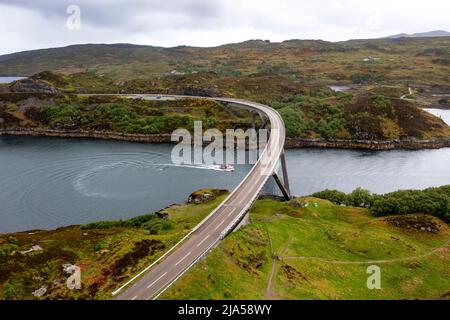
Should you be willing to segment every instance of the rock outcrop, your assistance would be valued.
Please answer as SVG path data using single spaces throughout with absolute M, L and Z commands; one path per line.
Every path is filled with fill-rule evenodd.
M 54 87 L 50 85 L 45 82 L 38 80 L 27 78 L 28 79 L 24 79 L 13 82 L 9 87 L 11 92 L 20 93 L 59 93 L 60 91 Z
M 437 149 L 450 147 L 450 137 L 435 138 L 428 140 L 420 140 L 416 139 L 383 141 L 363 140 L 314 139 L 302 138 L 297 137 L 295 138 L 287 138 L 285 147 L 288 149 L 313 148 L 326 148 L 381 151 L 384 150 L 395 150 L 399 149 L 408 150 Z M 0 113 L 0 135 L 34 136 L 47 137 L 82 138 L 136 142 L 147 143 L 172 143 L 170 134 L 155 134 L 151 135 L 141 134 L 129 134 L 113 132 L 70 130 L 59 130 L 34 128 L 8 127 L 5 122 Z M 11 123 L 12 119 L 8 119 L 7 123 Z M 17 126 L 19 123 L 12 123 Z
M 171 95 L 180 95 L 191 96 L 210 97 L 221 96 L 221 92 L 216 88 L 206 88 L 184 87 L 179 87 L 181 88 L 177 88 L 169 89 L 168 93 Z
M 111 132 L 93 131 L 71 130 L 56 130 L 50 129 L 28 128 L 7 128 L 3 129 L 0 125 L 0 135 L 26 136 L 45 137 L 79 138 L 125 141 L 133 142 L 152 143 L 171 143 L 171 134 L 157 134 L 153 135 L 135 134 L 130 134 Z
M 295 138 L 286 138 L 286 148 L 291 148 L 295 149 L 300 148 L 325 148 L 348 149 L 359 149 L 380 151 L 383 150 L 389 150 L 402 149 L 409 150 L 432 149 L 437 149 L 450 147 L 450 137 L 444 137 L 440 138 L 436 138 L 428 140 L 423 140 L 413 139 L 380 141 L 366 140 L 349 140 L 327 139 L 317 139 Z
M 219 189 L 220 190 L 213 189 L 215 190 L 200 190 L 195 192 L 190 195 L 188 199 L 188 203 L 193 204 L 199 204 L 206 203 L 212 201 L 218 197 L 216 196 L 219 196 L 224 194 L 228 191 L 227 190 L 223 190 Z

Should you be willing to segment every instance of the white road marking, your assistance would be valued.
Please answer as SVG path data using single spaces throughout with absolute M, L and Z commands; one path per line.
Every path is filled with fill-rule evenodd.
M 248 201 L 248 196 L 252 193 L 254 192 L 254 188 L 250 187 L 252 188 L 249 188 L 249 190 L 242 199 L 242 200 L 238 203 L 242 205 L 244 202 Z M 260 178 L 258 179 L 256 184 L 259 184 L 259 181 L 262 179 Z
M 217 231 L 221 225 L 225 222 L 225 220 L 221 220 L 223 221 L 213 230 L 216 231 Z
M 177 266 L 186 258 L 192 253 L 190 252 L 189 252 L 174 265 Z
M 168 273 L 166 272 L 159 277 L 153 282 L 148 286 L 147 285 L 147 289 L 148 289 L 161 279 L 163 277 Z
M 229 217 L 239 208 L 235 208 L 231 211 L 230 212 L 227 217 Z
M 138 296 L 134 296 L 131 300 L 134 300 L 138 298 Z
M 209 233 L 202 241 L 197 244 L 197 248 L 198 247 L 206 241 L 210 236 Z
M 266 171 L 276 165 L 278 159 L 271 159 L 283 148 L 284 136 L 284 127 L 281 129 L 283 123 L 278 118 L 278 114 L 269 108 L 267 111 L 265 106 L 256 103 L 242 102 L 239 100 L 229 99 L 228 102 L 234 101 L 238 104 L 243 104 L 261 110 L 267 116 L 271 123 L 272 131 L 264 151 L 261 155 L 258 163 L 226 200 L 230 207 L 234 207 L 225 219 L 223 209 L 228 208 L 228 204 L 222 203 L 223 207 L 219 207 L 190 233 L 167 252 L 159 259 L 120 288 L 113 293 L 115 295 L 144 272 L 148 270 L 159 261 L 168 256 L 171 251 L 179 245 L 201 226 L 205 228 L 210 228 L 223 219 L 215 230 L 219 229 L 223 224 L 230 220 L 230 218 L 236 211 L 240 212 L 244 209 L 240 204 L 248 202 L 249 198 L 253 199 L 253 193 L 260 189 L 261 178 L 263 180 L 268 178 Z M 160 284 L 165 286 L 163 291 L 184 273 L 184 270 L 174 280 L 168 284 L 164 283 Z M 168 273 L 166 272 L 147 287 L 157 284 L 157 282 Z M 198 247 L 205 242 L 210 235 L 208 235 L 197 244 Z M 192 253 L 190 252 L 180 260 L 177 265 Z M 217 101 L 227 101 L 227 99 L 217 99 Z M 217 214 L 215 219 L 213 213 Z M 138 295 L 132 299 L 138 298 Z

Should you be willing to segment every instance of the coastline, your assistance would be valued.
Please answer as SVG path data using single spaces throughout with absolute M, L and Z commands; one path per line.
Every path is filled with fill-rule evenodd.
M 428 140 L 409 139 L 401 140 L 382 141 L 360 140 L 321 139 L 290 138 L 286 138 L 286 148 L 289 149 L 314 148 L 347 149 L 354 150 L 368 150 L 379 151 L 402 150 L 421 150 L 446 148 L 450 147 L 450 137 L 436 138 Z
M 290 149 L 315 148 L 332 149 L 367 150 L 379 151 L 400 150 L 414 150 L 437 149 L 446 148 L 450 147 L 450 137 L 434 138 L 427 140 L 411 139 L 383 141 L 359 140 L 325 139 L 310 139 L 297 137 L 291 138 L 287 137 L 285 148 Z M 42 129 L 20 128 L 9 128 L 5 129 L 0 129 L 0 136 L 21 136 L 44 137 L 73 138 L 108 140 L 122 141 L 142 143 L 172 143 L 170 134 L 156 134 L 152 135 L 140 134 L 132 134 L 112 132 L 94 131 L 66 130 Z
M 41 233 L 50 232 L 54 232 L 62 229 L 73 228 L 82 228 L 87 225 L 94 223 L 101 222 L 107 220 L 97 220 L 82 224 L 71 224 L 63 225 L 56 227 L 38 229 L 22 230 L 10 231 L 4 232 L 0 232 L 0 236 L 10 236 L 23 234 L 24 235 L 33 235 Z M 149 214 L 153 214 L 156 217 L 163 220 L 168 218 L 166 211 L 174 207 L 179 206 L 184 206 L 189 204 L 188 200 L 181 202 L 177 203 L 173 203 L 162 208 Z M 132 217 L 131 219 L 142 216 L 147 215 L 143 213 Z M 121 221 L 127 219 L 117 219 L 112 221 Z
M 0 129 L 0 136 L 21 136 L 44 137 L 71 138 L 81 138 L 103 140 L 110 140 L 145 143 L 171 143 L 171 135 L 169 134 L 148 135 L 142 134 L 131 134 L 112 132 L 89 131 L 71 130 L 36 129 L 13 128 L 11 129 Z

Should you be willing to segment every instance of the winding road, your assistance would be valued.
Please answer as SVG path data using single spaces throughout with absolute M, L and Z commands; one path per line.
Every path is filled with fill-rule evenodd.
M 275 170 L 283 151 L 285 139 L 285 127 L 282 119 L 278 112 L 268 106 L 253 102 L 236 99 L 195 97 L 190 96 L 189 98 L 207 99 L 252 110 L 264 115 L 269 119 L 271 126 L 271 131 L 269 140 L 259 159 L 245 178 L 218 207 L 183 239 L 163 256 L 113 293 L 117 300 L 142 300 L 155 299 L 225 237 L 229 233 L 236 227 L 255 201 L 264 185 Z M 157 99 L 184 99 L 188 97 L 182 96 L 165 96 Z M 146 99 L 156 99 L 154 95 L 129 96 Z

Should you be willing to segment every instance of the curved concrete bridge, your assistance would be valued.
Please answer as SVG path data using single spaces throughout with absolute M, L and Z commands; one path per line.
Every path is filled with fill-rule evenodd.
M 117 300 L 142 300 L 155 299 L 180 277 L 238 225 L 258 197 L 261 190 L 269 178 L 273 175 L 286 198 L 290 198 L 284 154 L 285 130 L 284 122 L 278 112 L 268 106 L 253 102 L 236 99 L 193 97 L 188 98 L 210 99 L 227 105 L 245 108 L 265 116 L 271 124 L 270 136 L 266 146 L 255 165 L 244 179 L 219 206 L 183 239 L 158 260 L 113 293 Z M 285 184 L 275 173 L 280 162 L 283 168 Z M 163 96 L 170 99 L 183 99 L 189 97 L 179 96 Z M 153 95 L 138 95 L 145 99 L 152 99 Z

